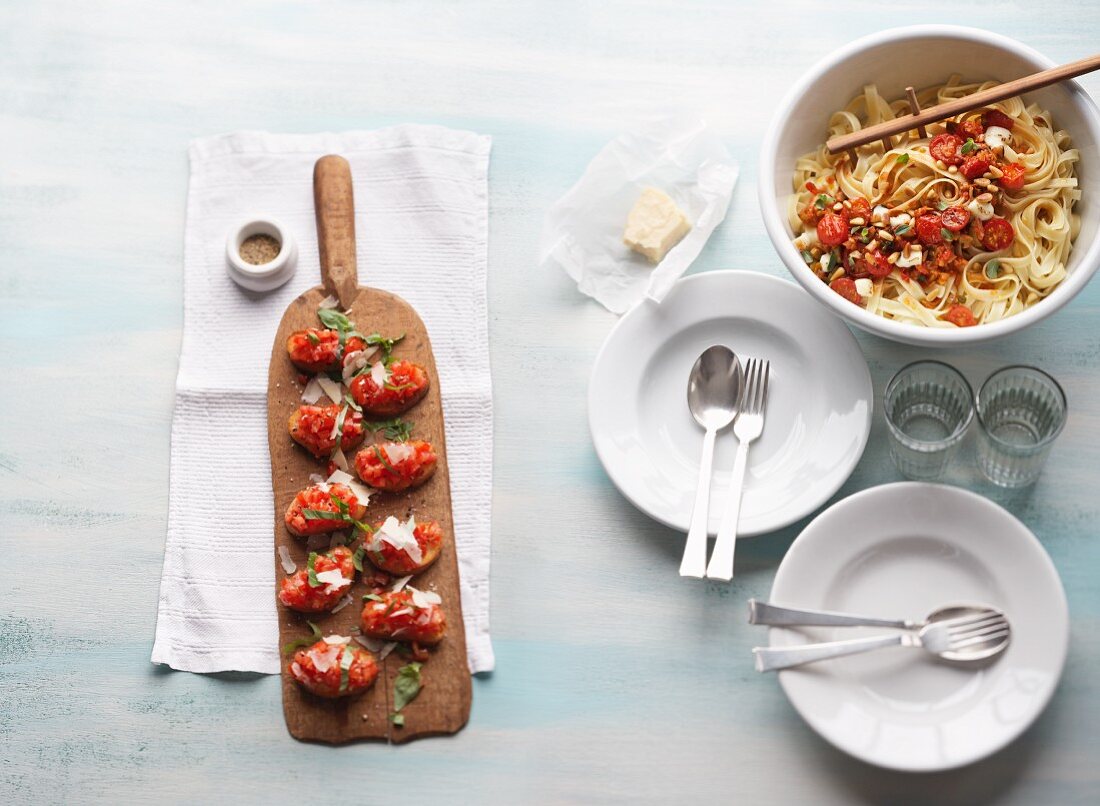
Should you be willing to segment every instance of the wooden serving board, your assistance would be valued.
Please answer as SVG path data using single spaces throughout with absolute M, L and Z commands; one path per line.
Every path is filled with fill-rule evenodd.
M 286 310 L 275 338 L 269 371 L 268 422 L 274 496 L 274 556 L 277 584 L 285 576 L 277 550 L 284 545 L 300 569 L 305 567 L 308 556 L 305 540 L 292 536 L 284 525 L 284 513 L 298 492 L 311 484 L 310 474 L 326 475 L 326 461 L 314 458 L 288 436 L 287 419 L 302 402 L 298 371 L 288 359 L 285 344 L 292 331 L 318 326 L 317 309 L 328 294 L 333 294 L 361 332 L 405 337 L 393 351 L 396 358 L 407 358 L 424 366 L 431 380 L 427 396 L 401 417 L 413 425 L 413 437 L 431 442 L 438 457 L 437 471 L 423 486 L 401 493 L 374 492 L 364 521 L 374 524 L 389 515 L 438 520 L 445 534 L 440 559 L 411 581 L 418 588 L 439 593 L 447 621 L 447 634 L 421 669 L 422 691 L 403 710 L 405 726 L 392 726 L 393 682 L 399 668 L 409 662 L 395 650 L 379 664 L 380 674 L 375 684 L 361 696 L 324 700 L 302 689 L 287 672 L 287 658 L 283 656 L 282 687 L 285 719 L 290 733 L 297 739 L 336 744 L 365 739 L 401 743 L 417 738 L 458 732 L 468 720 L 471 695 L 453 528 L 449 477 L 439 382 L 431 346 L 424 324 L 410 305 L 392 293 L 357 285 L 354 208 L 350 168 L 343 158 L 331 155 L 320 158 L 314 169 L 314 187 L 322 284 L 300 295 Z M 306 620 L 314 621 L 324 634 L 351 635 L 358 625 L 363 595 L 369 592 L 358 574 L 351 588 L 353 602 L 336 613 L 305 615 L 290 610 L 277 601 L 280 645 L 311 634 Z M 364 558 L 364 570 L 371 571 L 368 559 Z

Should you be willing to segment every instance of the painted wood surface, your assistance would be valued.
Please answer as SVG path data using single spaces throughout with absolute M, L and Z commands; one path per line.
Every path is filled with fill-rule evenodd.
M 1100 800 L 1096 739 L 1100 700 L 1100 284 L 1095 283 L 1060 313 L 1019 336 L 949 356 L 974 382 L 1005 362 L 1032 361 L 1054 372 L 1067 388 L 1072 416 L 1037 487 L 1012 497 L 993 492 L 965 463 L 950 479 L 1006 503 L 1042 539 L 1063 577 L 1072 613 L 1072 649 L 1060 691 L 1035 727 L 1002 754 L 953 775 L 903 776 L 869 768 L 829 748 L 797 718 L 773 680 L 755 675 L 747 650 L 760 637 L 745 624 L 745 599 L 768 594 L 776 565 L 803 523 L 738 547 L 741 576 L 733 585 L 683 583 L 675 574 L 681 537 L 641 516 L 615 492 L 595 458 L 587 433 L 583 396 L 593 356 L 614 320 L 560 275 L 538 269 L 535 249 L 544 209 L 573 183 L 599 146 L 643 116 L 676 108 L 701 108 L 719 129 L 743 168 L 730 213 L 696 264 L 696 271 L 733 266 L 781 275 L 754 201 L 757 147 L 777 95 L 823 54 L 864 33 L 908 22 L 964 22 L 1014 35 L 1061 63 L 1092 53 L 1100 31 L 1100 5 L 1063 0 L 976 8 L 955 2 L 584 2 L 173 2 L 0 2 L 0 416 L 0 792 L 8 802 L 285 802 L 329 783 L 364 800 L 414 797 L 429 802 L 638 802 L 1068 804 Z M 491 134 L 490 332 L 496 408 L 492 615 L 498 670 L 475 681 L 471 723 L 459 735 L 401 746 L 305 746 L 289 738 L 282 723 L 278 677 L 178 674 L 149 664 L 167 509 L 169 422 L 180 335 L 182 240 L 189 138 L 229 130 L 317 131 L 367 128 L 404 121 L 435 122 Z M 838 496 L 898 478 L 886 455 L 885 426 L 877 414 L 867 453 Z M 859 335 L 878 391 L 896 367 L 928 352 Z M 1090 75 L 1080 83 L 1100 98 L 1100 80 Z

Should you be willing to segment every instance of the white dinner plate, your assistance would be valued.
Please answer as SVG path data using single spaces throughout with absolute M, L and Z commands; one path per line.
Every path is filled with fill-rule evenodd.
M 975 762 L 1010 743 L 1038 717 L 1052 696 L 1063 669 L 1069 637 L 1067 602 L 1057 571 L 1043 547 L 1027 527 L 1000 506 L 970 491 L 944 485 L 906 482 L 878 486 L 843 499 L 815 518 L 793 543 L 778 570 L 769 601 L 780 605 L 918 620 L 942 604 L 983 602 L 1004 610 L 1012 629 L 1012 642 L 1003 654 L 980 669 L 943 663 L 919 649 L 898 647 L 781 671 L 778 678 L 791 703 L 812 728 L 837 747 L 869 763 L 898 770 L 935 772 Z M 881 628 L 771 628 L 770 646 L 784 646 L 890 632 Z
M 733 349 L 744 365 L 746 357 L 768 358 L 772 365 L 764 432 L 749 451 L 738 537 L 774 531 L 808 514 L 828 499 L 851 474 L 866 445 L 872 412 L 872 383 L 862 351 L 846 327 L 795 284 L 764 274 L 741 271 L 714 271 L 681 278 L 660 304 L 647 299 L 625 314 L 609 335 L 594 363 L 588 401 L 590 430 L 598 456 L 614 484 L 636 507 L 664 524 L 686 532 L 691 517 L 704 434 L 689 412 L 686 395 L 689 374 L 698 356 L 711 345 L 723 344 Z M 709 532 L 716 535 L 725 505 L 737 443 L 731 428 L 718 435 L 711 491 Z

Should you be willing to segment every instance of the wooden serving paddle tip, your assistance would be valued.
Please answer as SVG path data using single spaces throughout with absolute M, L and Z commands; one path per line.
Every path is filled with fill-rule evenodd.
M 362 695 L 334 700 L 320 699 L 301 688 L 286 671 L 287 657 L 282 655 L 284 713 L 288 729 L 296 739 L 336 744 L 366 739 L 402 743 L 419 738 L 458 732 L 468 720 L 472 697 L 461 605 L 443 416 L 437 370 L 426 328 L 413 308 L 394 293 L 357 285 L 351 176 L 346 160 L 328 155 L 317 162 L 314 175 L 323 286 L 312 288 L 290 303 L 277 330 L 269 367 L 268 424 L 274 498 L 274 557 L 276 585 L 284 578 L 278 548 L 285 547 L 300 570 L 307 565 L 306 540 L 290 536 L 282 517 L 297 493 L 311 484 L 310 474 L 327 476 L 325 460 L 317 460 L 295 444 L 287 433 L 287 418 L 300 405 L 302 388 L 286 352 L 286 339 L 294 331 L 318 326 L 317 309 L 328 293 L 334 294 L 362 332 L 405 336 L 393 353 L 423 365 L 430 379 L 429 392 L 401 418 L 413 426 L 413 438 L 429 440 L 438 456 L 436 473 L 421 487 L 400 493 L 374 492 L 364 520 L 372 524 L 390 515 L 438 520 L 445 536 L 439 560 L 412 580 L 414 587 L 439 593 L 447 621 L 447 634 L 421 669 L 423 691 L 403 709 L 404 727 L 392 726 L 394 679 L 407 661 L 396 650 L 379 663 L 380 674 L 375 684 Z M 358 575 L 350 590 L 354 601 L 336 613 L 298 614 L 276 601 L 280 646 L 311 634 L 306 622 L 315 622 L 324 634 L 354 635 L 363 606 L 361 596 L 369 591 Z M 364 557 L 364 568 L 370 573 L 370 562 Z
M 928 108 L 906 117 L 901 117 L 851 133 L 830 138 L 826 143 L 827 150 L 833 154 L 844 152 L 880 139 L 889 150 L 889 138 L 915 128 L 919 130 L 928 124 L 971 111 L 1100 69 L 1100 53 L 1068 64 L 1048 69 L 974 93 L 970 95 Z M 910 95 L 910 105 L 915 104 L 915 95 Z

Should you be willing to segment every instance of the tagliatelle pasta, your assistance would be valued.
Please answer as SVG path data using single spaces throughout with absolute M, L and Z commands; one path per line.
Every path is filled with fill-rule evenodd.
M 1021 311 L 1048 295 L 1066 276 L 1066 263 L 1080 224 L 1072 208 L 1081 195 L 1074 172 L 1079 155 L 1066 132 L 1056 130 L 1048 112 L 1015 98 L 928 126 L 926 138 L 914 131 L 894 137 L 891 149 L 878 142 L 859 147 L 854 166 L 848 153 L 830 155 L 824 145 L 796 160 L 788 218 L 804 260 L 824 282 L 845 298 L 882 317 L 929 327 L 955 327 L 994 322 Z M 824 140 L 910 114 L 907 99 L 885 100 L 871 84 L 844 109 L 832 114 Z M 995 85 L 962 82 L 954 75 L 945 83 L 916 93 L 924 108 Z

